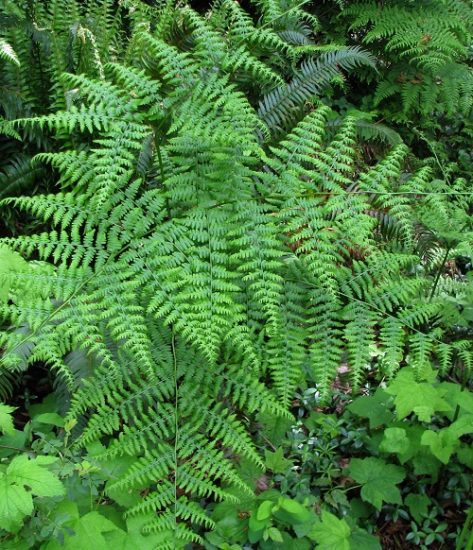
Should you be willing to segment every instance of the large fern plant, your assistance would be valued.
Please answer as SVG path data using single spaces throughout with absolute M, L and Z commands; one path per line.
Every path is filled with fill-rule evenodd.
M 9 199 L 3 202 L 50 224 L 52 231 L 1 241 L 0 279 L 3 323 L 11 328 L 1 333 L 2 368 L 11 374 L 38 360 L 48 364 L 70 396 L 69 427 L 76 423 L 75 446 L 101 445 L 100 460 L 129 454 L 135 460 L 108 488 L 109 495 L 127 507 L 127 514 L 147 517 L 145 531 L 155 533 L 158 547 L 174 549 L 201 540 L 199 532 L 213 523 L 200 504 L 203 498 L 235 500 L 252 490 L 234 467 L 240 458 L 261 464 L 246 423 L 258 411 L 285 416 L 297 387 L 312 378 L 326 400 L 340 364 L 347 362 L 354 387 L 362 385 L 375 356 L 380 373 L 390 378 L 407 357 L 421 371 L 436 356 L 447 369 L 453 360 L 471 364 L 470 342 L 451 338 L 442 317 L 445 295 L 466 291 L 460 280 L 453 290 L 443 284 L 440 254 L 448 245 L 449 254 L 471 254 L 471 228 L 466 217 L 462 233 L 452 236 L 447 226 L 453 208 L 461 216 L 466 204 L 452 202 L 439 181 L 433 197 L 428 167 L 411 174 L 402 171 L 407 150 L 402 144 L 380 162 L 363 170 L 356 146 L 354 120 L 347 119 L 333 140 L 324 136 L 329 109 L 318 107 L 304 116 L 305 102 L 317 93 L 316 77 L 323 61 L 309 58 L 287 84 L 271 62 L 243 53 L 231 63 L 224 49 L 231 46 L 200 16 L 186 8 L 178 25 L 167 23 L 166 5 L 156 30 L 135 33 L 124 64 L 106 63 L 98 79 L 65 73 L 60 81 L 65 90 L 73 91 L 74 99 L 66 110 L 14 122 L 13 131 L 34 128 L 65 139 L 72 145 L 59 152 L 38 154 L 34 165 L 48 163 L 59 173 L 58 193 Z M 91 376 L 79 379 L 64 357 L 80 349 L 94 362 Z M 269 95 L 260 102 L 243 77 L 246 72 L 268 78 Z M 283 40 L 286 34 L 254 32 L 255 40 Z M 430 320 L 439 326 L 433 334 L 423 329 Z M 347 52 L 348 67 L 356 54 L 363 60 L 362 52 Z M 318 76 L 328 80 L 335 68 Z M 331 61 L 344 66 L 340 54 Z
M 390 105 L 392 118 L 406 123 L 416 112 L 427 118 L 433 114 L 453 116 L 457 113 L 469 116 L 473 105 L 473 73 L 471 65 L 471 44 L 473 28 L 473 11 L 471 2 L 460 0 L 423 0 L 414 2 L 409 0 L 398 0 L 391 2 L 363 1 L 348 2 L 341 11 L 341 17 L 346 18 L 353 38 L 381 56 L 385 70 L 385 78 L 378 81 L 374 98 L 375 104 Z M 399 96 L 402 101 L 402 110 L 398 109 Z

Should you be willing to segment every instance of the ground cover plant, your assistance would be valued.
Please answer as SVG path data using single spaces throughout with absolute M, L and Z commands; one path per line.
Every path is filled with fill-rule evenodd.
M 0 9 L 0 122 L 2 237 L 0 241 L 0 546 L 7 549 L 163 548 L 249 549 L 472 548 L 473 404 L 473 196 L 471 192 L 471 8 L 467 2 L 302 2 L 264 0 L 241 4 L 228 0 L 202 5 L 171 2 L 50 0 L 4 3 Z

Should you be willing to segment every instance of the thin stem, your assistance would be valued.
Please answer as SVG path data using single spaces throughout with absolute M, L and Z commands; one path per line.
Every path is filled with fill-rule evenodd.
M 177 453 L 179 440 L 178 421 L 178 391 L 177 368 L 177 359 L 175 345 L 175 336 L 174 331 L 172 335 L 171 345 L 173 357 L 174 375 L 175 407 L 175 424 L 174 429 L 175 429 L 174 452 L 175 473 L 174 474 L 174 514 L 175 530 L 177 529 L 177 502 L 178 470 L 178 458 Z M 174 537 L 176 534 L 176 530 L 174 532 Z
M 469 510 L 462 530 L 457 541 L 456 546 L 456 550 L 462 550 L 463 546 L 463 542 L 464 542 L 471 527 L 471 531 L 469 537 L 469 538 L 466 544 L 465 550 L 471 549 L 473 542 L 473 504 Z
M 35 451 L 27 449 L 19 448 L 12 446 L 1 444 L 0 443 L 0 448 L 12 450 L 19 452 L 28 453 L 38 454 Z
M 467 370 L 465 364 L 463 364 L 463 373 L 461 385 L 461 390 L 459 391 L 463 392 L 465 390 L 468 380 Z M 460 410 L 460 406 L 459 403 L 457 403 L 452 421 L 453 422 L 455 422 L 458 418 Z M 473 507 L 472 505 L 472 509 L 473 511 Z
M 162 184 L 164 180 L 164 168 L 162 158 L 160 145 L 156 142 L 157 153 L 159 166 L 160 170 L 161 182 Z
M 442 272 L 443 272 L 445 265 L 447 261 L 450 250 L 450 247 L 447 247 L 445 255 L 441 263 L 437 272 L 436 276 L 429 298 L 429 302 L 431 301 L 436 291 L 439 281 Z

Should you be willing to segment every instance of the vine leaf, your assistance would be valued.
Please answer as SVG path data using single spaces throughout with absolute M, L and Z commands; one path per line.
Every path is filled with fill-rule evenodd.
M 6 475 L 2 473 L 0 476 L 0 528 L 4 529 L 8 531 L 14 532 L 21 526 L 23 518 L 29 515 L 33 512 L 33 502 L 31 494 L 26 491 L 23 487 L 12 484 Z
M 409 450 L 410 444 L 407 434 L 405 429 L 396 427 L 392 427 L 384 429 L 384 437 L 380 445 L 380 449 L 384 451 L 389 453 L 404 454 Z
M 368 418 L 370 427 L 372 429 L 386 424 L 392 420 L 393 416 L 392 412 L 388 409 L 388 401 L 392 398 L 380 387 L 373 396 L 362 396 L 356 399 L 347 407 L 349 411 L 357 416 L 364 418 Z
M 381 550 L 381 547 L 376 537 L 357 527 L 351 528 L 347 522 L 343 519 L 339 519 L 329 512 L 323 511 L 321 517 L 321 521 L 314 526 L 311 532 L 310 537 L 318 543 L 317 548 L 320 550 Z
M 321 518 L 321 522 L 315 525 L 311 534 L 311 538 L 315 539 L 318 544 L 318 548 L 321 550 L 337 549 L 338 550 L 350 550 L 349 538 L 352 530 L 344 519 L 339 519 L 331 513 L 322 510 Z
M 415 413 L 420 421 L 429 422 L 435 412 L 447 412 L 451 410 L 451 406 L 443 398 L 447 390 L 441 387 L 436 387 L 429 383 L 416 381 L 414 370 L 407 368 L 399 372 L 399 373 L 386 391 L 390 394 L 394 395 L 394 402 L 397 414 L 400 420 L 406 417 L 411 413 Z
M 274 452 L 265 449 L 265 466 L 274 473 L 284 473 L 294 464 L 289 460 L 284 457 L 284 452 L 282 447 L 280 447 Z
M 418 494 L 409 494 L 405 499 L 405 503 L 408 507 L 411 514 L 419 525 L 422 521 L 423 517 L 427 516 L 429 506 L 431 501 L 426 495 Z
M 430 430 L 426 430 L 422 436 L 421 443 L 423 445 L 429 446 L 433 455 L 444 464 L 448 464 L 450 457 L 459 445 L 459 438 L 454 432 L 448 429 L 444 429 L 437 432 Z
M 27 486 L 35 496 L 48 497 L 61 496 L 65 495 L 65 489 L 62 483 L 55 474 L 43 467 L 50 462 L 49 457 L 43 456 L 30 460 L 27 455 L 21 455 L 14 458 L 7 469 L 7 476 L 11 483 L 22 486 Z
M 19 455 L 12 460 L 5 473 L 0 473 L 0 528 L 13 532 L 20 528 L 24 518 L 33 512 L 33 496 L 49 497 L 65 495 L 65 488 L 55 474 L 42 467 L 51 462 L 47 457 L 40 457 L 30 460 L 27 455 Z
M 362 459 L 352 459 L 349 466 L 349 475 L 358 483 L 362 484 L 361 495 L 362 499 L 370 503 L 379 510 L 384 502 L 402 504 L 401 493 L 396 485 L 403 481 L 405 477 L 405 472 L 402 467 L 386 463 L 382 460 L 371 457 Z

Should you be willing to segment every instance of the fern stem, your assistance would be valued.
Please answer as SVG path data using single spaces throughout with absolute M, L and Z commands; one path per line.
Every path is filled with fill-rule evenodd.
M 160 172 L 161 179 L 161 183 L 163 183 L 165 178 L 164 173 L 164 167 L 162 157 L 160 144 L 160 140 L 158 138 L 158 130 L 156 127 L 154 130 L 154 142 L 156 149 L 158 160 Z
M 165 178 L 164 177 L 164 169 L 163 162 L 162 158 L 160 145 L 156 142 L 157 153 L 159 166 L 160 170 L 161 182 L 163 182 Z
M 177 524 L 177 490 L 178 484 L 177 480 L 178 474 L 178 461 L 177 452 L 179 440 L 178 421 L 178 392 L 177 369 L 177 358 L 175 346 L 175 335 L 173 331 L 171 341 L 171 345 L 173 357 L 174 380 L 175 402 L 175 410 L 174 414 L 175 422 L 174 431 L 175 429 L 174 448 L 174 461 L 175 465 L 174 480 L 174 520 L 175 526 L 174 537 L 176 536 Z
M 465 365 L 463 365 L 463 369 L 461 385 L 461 390 L 459 391 L 463 392 L 467 386 L 468 380 L 467 370 Z M 458 418 L 460 410 L 460 405 L 461 404 L 457 403 L 452 420 L 452 423 L 456 421 Z
M 433 285 L 431 291 L 429 298 L 429 302 L 433 299 L 433 295 L 434 297 L 439 282 L 441 274 L 444 269 L 445 265 L 447 261 L 450 250 L 450 247 L 447 246 L 446 252 L 437 272 L 435 280 Z

